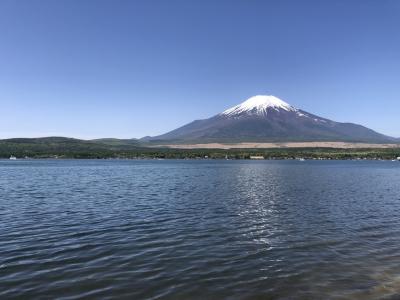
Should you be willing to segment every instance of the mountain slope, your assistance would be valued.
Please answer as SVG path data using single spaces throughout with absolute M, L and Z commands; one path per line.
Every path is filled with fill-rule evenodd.
M 222 142 L 226 143 L 241 142 L 296 142 L 319 141 L 334 141 L 380 143 L 396 142 L 396 139 L 378 133 L 361 125 L 335 122 L 312 114 L 297 108 L 276 97 L 259 95 L 250 98 L 244 102 L 208 119 L 202 120 L 197 120 L 165 134 L 150 138 L 146 138 L 147 141 L 159 143 L 199 143 Z

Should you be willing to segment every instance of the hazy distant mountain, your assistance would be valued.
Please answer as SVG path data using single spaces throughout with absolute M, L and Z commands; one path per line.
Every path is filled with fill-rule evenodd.
M 350 123 L 341 123 L 317 116 L 297 108 L 273 96 L 258 95 L 250 98 L 242 103 L 208 119 L 197 120 L 165 134 L 154 137 L 147 137 L 142 141 L 149 141 L 155 143 L 181 143 L 236 142 L 281 142 L 330 141 L 381 143 L 399 142 L 397 139 L 380 134 L 363 126 Z
M 100 139 L 94 139 L 89 141 L 91 142 L 112 146 L 125 146 L 130 145 L 135 146 L 139 145 L 139 141 L 138 140 L 133 138 L 131 139 L 127 139 L 109 138 L 102 138 Z

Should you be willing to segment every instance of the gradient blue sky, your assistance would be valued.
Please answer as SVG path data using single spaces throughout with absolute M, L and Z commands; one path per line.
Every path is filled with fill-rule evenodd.
M 391 0 L 315 0 L 272 1 L 242 0 L 179 1 L 59 0 L 0 0 L 0 138 L 59 135 L 82 138 L 113 137 L 127 138 L 161 134 L 193 120 L 211 116 L 256 94 L 272 94 L 304 110 L 338 121 L 349 121 L 362 124 L 388 135 L 400 137 L 400 1 Z

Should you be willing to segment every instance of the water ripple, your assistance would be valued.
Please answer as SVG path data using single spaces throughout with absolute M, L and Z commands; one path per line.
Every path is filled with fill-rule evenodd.
M 118 299 L 397 299 L 400 295 L 400 168 L 398 164 L 385 162 L 313 162 L 191 161 L 123 161 L 28 160 L 13 162 L 0 162 L 0 299 L 78 299 L 83 298 Z

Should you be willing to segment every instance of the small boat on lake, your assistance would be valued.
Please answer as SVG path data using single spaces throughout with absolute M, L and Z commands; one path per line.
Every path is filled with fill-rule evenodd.
M 17 158 L 15 156 L 11 155 L 9 159 L 12 160 L 16 160 Z

